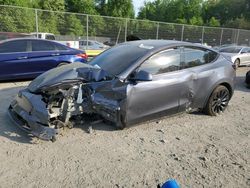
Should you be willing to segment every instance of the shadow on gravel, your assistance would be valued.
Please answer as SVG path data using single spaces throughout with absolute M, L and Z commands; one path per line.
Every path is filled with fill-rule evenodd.
M 10 103 L 16 95 L 20 89 L 24 88 L 24 86 L 15 87 L 3 89 L 0 89 L 0 137 L 5 137 L 9 139 L 10 140 L 15 141 L 21 143 L 31 143 L 32 139 L 32 137 L 28 136 L 28 134 L 17 127 L 13 121 L 12 123 L 12 121 L 8 115 L 7 111 Z
M 93 131 L 115 131 L 118 129 L 115 126 L 110 123 L 98 122 L 100 123 L 94 123 L 86 122 L 88 123 L 79 124 L 74 126 L 74 128 L 81 129 L 85 132 L 87 133 L 91 133 Z
M 33 137 L 27 133 L 16 126 L 14 122 L 12 122 L 6 111 L 6 113 L 4 114 L 0 114 L 1 119 L 0 122 L 1 122 L 0 127 L 0 137 L 5 137 L 9 139 L 10 140 L 21 143 L 32 144 Z
M 245 80 L 245 76 L 236 76 L 236 81 L 235 90 L 242 91 L 242 92 L 246 92 L 250 93 L 250 89 L 246 87 Z

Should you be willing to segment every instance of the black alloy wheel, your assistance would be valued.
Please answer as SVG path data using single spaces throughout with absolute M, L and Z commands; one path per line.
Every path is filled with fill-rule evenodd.
M 230 93 L 228 89 L 224 86 L 220 85 L 215 89 L 210 97 L 206 106 L 204 110 L 207 114 L 214 116 L 220 114 L 225 111 L 225 110 L 228 105 L 230 98 Z

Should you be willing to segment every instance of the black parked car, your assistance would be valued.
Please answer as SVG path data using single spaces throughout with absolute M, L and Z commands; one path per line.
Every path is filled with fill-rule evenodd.
M 11 104 L 9 110 L 16 123 L 38 137 L 47 140 L 54 139 L 60 127 L 66 126 L 71 127 L 73 122 L 90 117 L 94 117 L 98 119 L 104 119 L 114 123 L 119 128 L 123 128 L 129 125 L 161 116 L 192 109 L 202 109 L 206 113 L 213 116 L 222 113 L 227 106 L 233 94 L 234 88 L 235 71 L 232 63 L 215 51 L 202 46 L 184 42 L 157 40 L 138 40 L 140 41 L 127 42 L 107 50 L 95 58 L 88 64 L 80 64 L 76 63 L 53 69 L 43 74 L 30 83 L 27 89 L 20 91 L 15 99 Z

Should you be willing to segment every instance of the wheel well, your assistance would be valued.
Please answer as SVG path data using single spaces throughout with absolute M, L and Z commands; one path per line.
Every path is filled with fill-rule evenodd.
M 220 84 L 218 84 L 224 86 L 228 89 L 230 94 L 230 99 L 232 96 L 232 92 L 233 94 L 232 87 L 230 86 L 231 85 L 225 82 Z
M 57 66 L 59 66 L 61 64 L 70 64 L 70 62 L 64 61 L 60 62 L 59 62 Z
M 234 61 L 239 60 L 239 64 L 240 63 L 240 59 L 238 58 Z

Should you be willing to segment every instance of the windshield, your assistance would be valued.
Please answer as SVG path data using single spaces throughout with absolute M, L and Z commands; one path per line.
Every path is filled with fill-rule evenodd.
M 240 47 L 228 47 L 220 49 L 220 52 L 229 53 L 239 53 L 242 48 Z
M 109 73 L 109 74 L 117 76 L 126 70 L 132 65 L 140 58 L 148 52 L 149 50 L 148 48 L 144 48 L 139 46 L 128 44 L 130 43 L 126 43 L 121 45 L 120 45 L 107 50 L 101 54 L 90 61 L 90 64 L 97 67 L 97 66 Z

